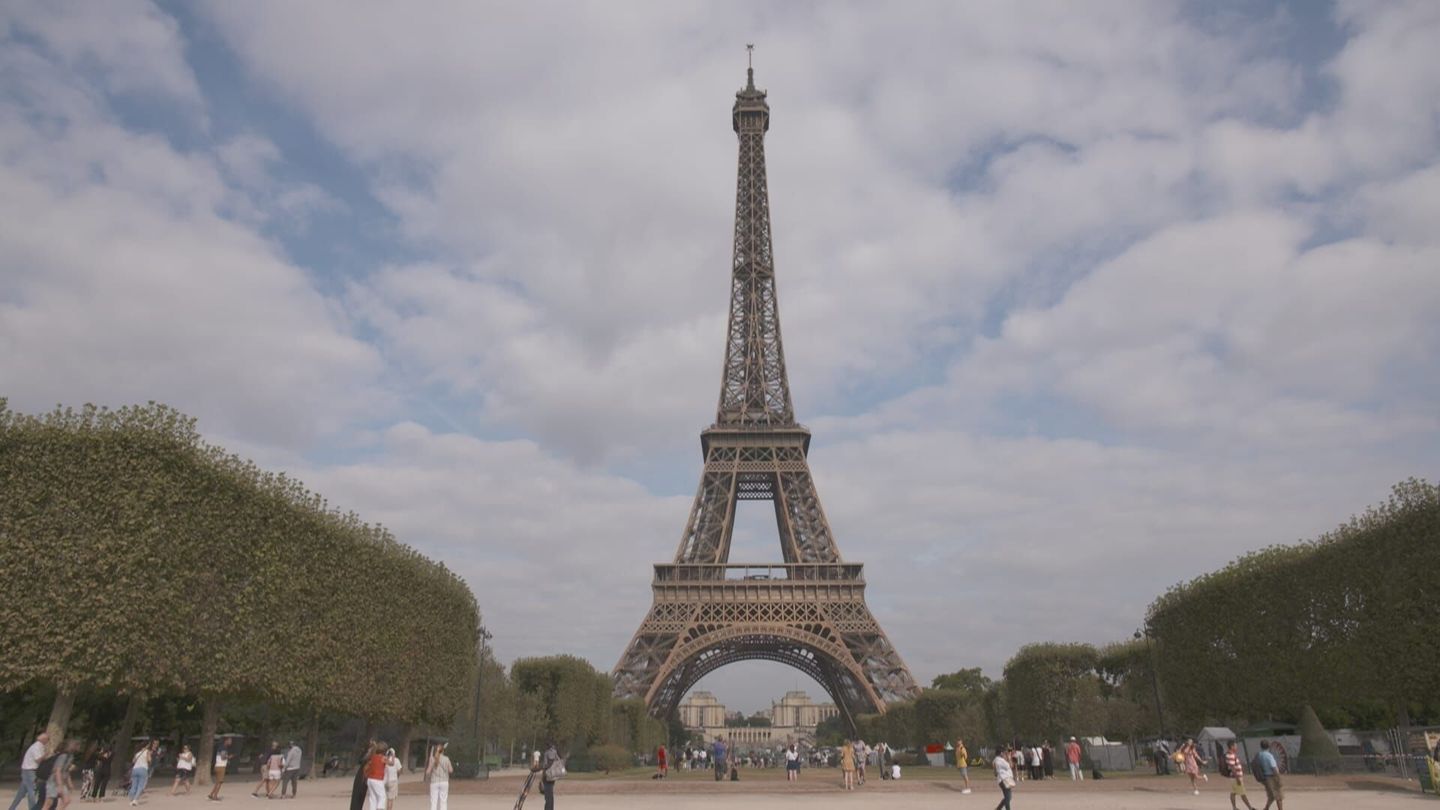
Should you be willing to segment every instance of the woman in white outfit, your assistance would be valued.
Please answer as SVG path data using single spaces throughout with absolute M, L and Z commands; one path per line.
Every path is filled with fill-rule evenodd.
M 1010 758 L 1006 755 L 1011 752 L 1009 746 L 1002 746 L 993 761 L 993 766 L 997 783 L 1002 792 L 1002 801 L 996 806 L 996 810 L 1010 810 L 1011 806 L 1012 791 L 1015 785 L 1014 772 L 1012 768 Z
M 445 753 L 448 743 L 441 743 L 434 746 L 428 759 L 425 773 L 429 784 L 430 810 L 448 810 L 448 798 L 449 778 L 453 770 L 452 762 Z
M 385 757 L 385 772 L 386 810 L 393 810 L 394 803 L 398 795 L 398 778 L 401 767 L 401 762 L 393 748 L 386 750 Z

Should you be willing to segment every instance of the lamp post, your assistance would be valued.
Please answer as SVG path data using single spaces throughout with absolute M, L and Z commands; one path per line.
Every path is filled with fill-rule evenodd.
M 477 655 L 477 664 L 474 709 L 474 733 L 477 749 L 477 778 L 484 765 L 484 748 L 481 736 L 481 697 L 483 668 L 487 642 L 493 637 L 483 624 L 479 624 L 476 631 Z
M 1148 627 L 1142 630 L 1138 628 L 1133 635 L 1134 639 L 1138 640 L 1144 637 L 1150 662 L 1150 673 L 1160 735 L 1162 739 L 1166 737 L 1165 724 L 1158 683 L 1158 678 L 1155 654 L 1152 640 L 1148 633 Z

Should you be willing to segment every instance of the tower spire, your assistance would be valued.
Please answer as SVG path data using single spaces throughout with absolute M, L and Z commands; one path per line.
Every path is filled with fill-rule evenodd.
M 738 162 L 730 309 L 726 352 L 716 424 L 720 426 L 793 426 L 795 422 L 782 346 L 774 272 L 764 139 L 771 119 L 765 91 L 755 88 L 752 67 L 748 67 L 746 87 L 737 93 L 732 113 L 733 128 L 738 138 Z M 747 60 L 753 52 L 753 45 L 747 45 Z

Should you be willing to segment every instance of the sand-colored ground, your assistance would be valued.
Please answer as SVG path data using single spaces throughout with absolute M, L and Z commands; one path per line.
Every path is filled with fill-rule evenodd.
M 749 810 L 806 810 L 828 808 L 931 810 L 994 807 L 1000 794 L 989 781 L 975 781 L 973 794 L 963 795 L 952 772 L 926 778 L 923 774 L 897 783 L 875 780 L 848 794 L 838 788 L 835 770 L 810 770 L 795 784 L 768 773 L 752 773 L 741 781 L 716 783 L 697 772 L 655 782 L 638 773 L 609 778 L 578 774 L 559 783 L 556 809 L 591 808 L 598 810 L 699 810 L 703 808 L 745 808 Z M 1067 809 L 1084 810 L 1181 810 L 1229 808 L 1228 784 L 1216 778 L 1201 787 L 1201 796 L 1193 796 L 1182 778 L 1139 775 L 1075 785 L 1065 780 L 1019 785 L 1012 806 L 1017 810 Z M 1292 777 L 1287 785 L 1286 807 L 1292 810 L 1385 810 L 1389 808 L 1440 808 L 1440 798 L 1419 793 L 1416 783 L 1384 778 L 1348 777 L 1323 778 Z M 349 781 L 345 779 L 304 780 L 299 800 L 260 800 L 248 796 L 254 780 L 240 778 L 225 785 L 223 807 L 280 810 L 339 810 L 348 806 Z M 523 776 L 502 773 L 487 781 L 455 782 L 449 804 L 451 810 L 495 810 L 512 807 Z M 153 810 L 196 810 L 214 807 L 199 789 L 188 796 L 168 797 L 168 782 L 153 788 L 141 806 Z M 395 810 L 429 810 L 424 785 L 414 776 L 407 777 Z M 128 803 L 117 797 L 98 806 L 75 802 L 69 810 L 128 810 Z M 1263 806 L 1263 790 L 1254 784 L 1247 785 L 1256 808 Z M 526 800 L 526 810 L 541 810 L 544 799 L 537 794 Z M 0 786 L 0 800 L 14 796 L 14 785 Z

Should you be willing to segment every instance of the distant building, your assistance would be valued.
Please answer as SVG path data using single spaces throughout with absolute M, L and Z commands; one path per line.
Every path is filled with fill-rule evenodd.
M 708 691 L 691 692 L 678 706 L 679 719 L 688 730 L 701 734 L 707 743 L 721 735 L 741 749 L 778 747 L 791 743 L 813 743 L 816 726 L 824 720 L 838 715 L 838 708 L 832 703 L 814 703 L 804 691 L 795 690 L 788 692 L 767 711 L 759 712 L 771 720 L 770 727 L 727 727 L 726 720 L 731 713 L 727 714 L 725 707 Z

